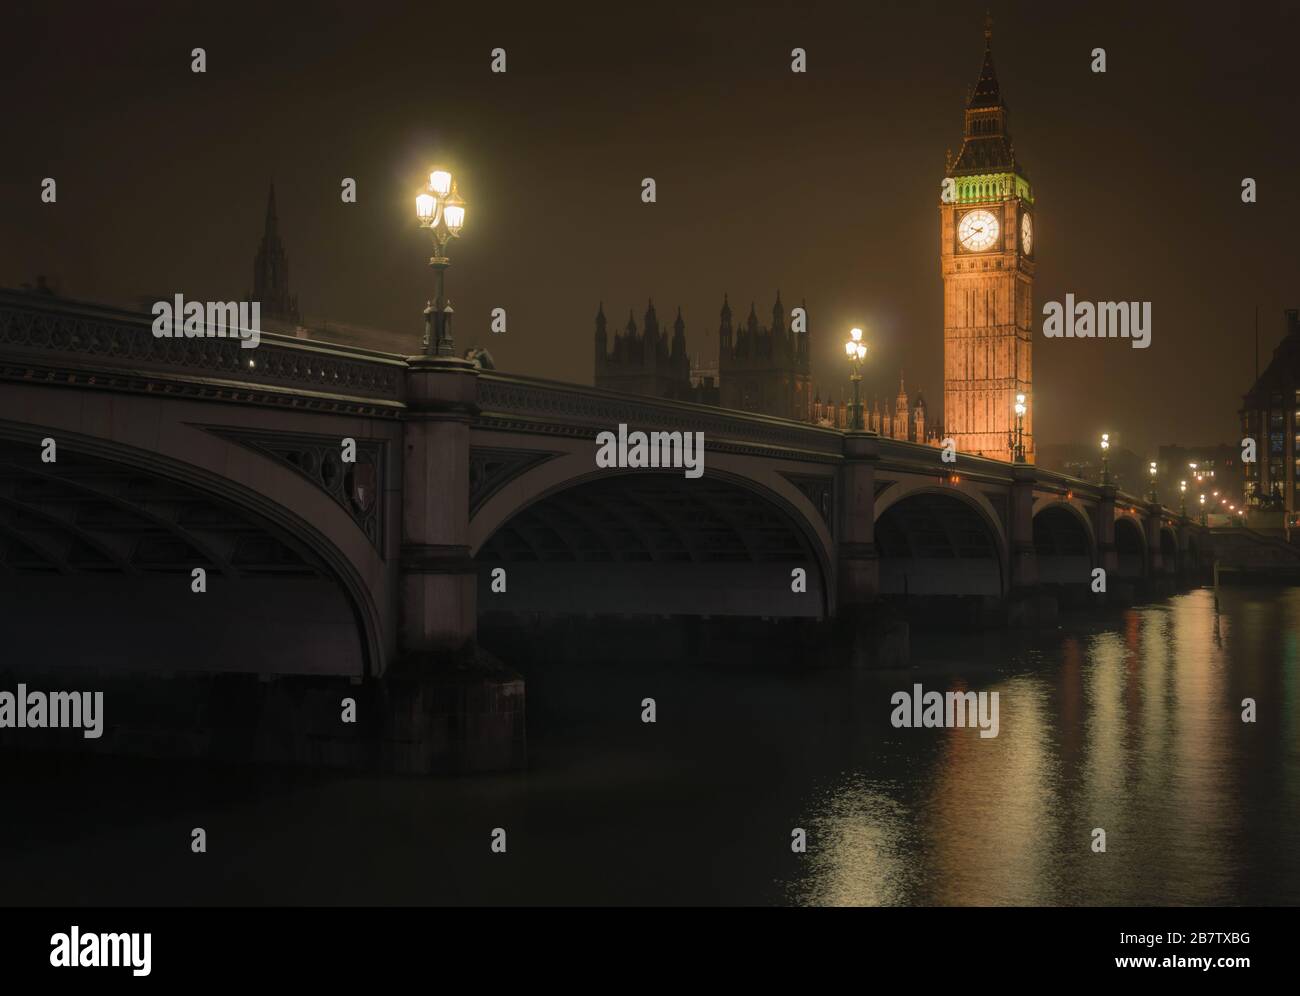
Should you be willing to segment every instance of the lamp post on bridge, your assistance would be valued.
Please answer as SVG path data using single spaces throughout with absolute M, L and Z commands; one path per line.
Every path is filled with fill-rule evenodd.
M 1186 498 L 1187 484 L 1186 480 L 1180 480 L 1179 486 L 1180 494 L 1180 516 L 1186 519 Z
M 851 428 L 856 431 L 863 431 L 865 427 L 863 421 L 860 397 L 861 367 L 862 362 L 867 352 L 867 345 L 861 341 L 863 333 L 861 329 L 856 327 L 850 330 L 850 339 L 845 343 L 846 355 L 851 365 L 851 371 L 850 378 L 853 385 L 854 394 L 853 403 L 853 414 L 851 420 Z
M 1158 467 L 1155 461 L 1149 463 L 1150 488 L 1149 497 L 1150 501 L 1154 503 L 1158 500 Z
M 1100 445 L 1102 453 L 1102 465 L 1101 484 L 1104 486 L 1109 484 L 1108 457 L 1108 451 L 1110 446 L 1109 437 L 1109 433 L 1102 433 Z
M 1207 524 L 1206 497 L 1203 492 L 1199 497 L 1199 501 L 1201 509 L 1200 516 L 1200 523 L 1204 528 Z
M 1025 393 L 1017 393 L 1013 407 L 1015 418 L 1015 426 L 1014 431 L 1008 431 L 1008 447 L 1012 454 L 1013 463 L 1025 463 L 1025 454 L 1023 442 L 1023 421 L 1027 410 L 1026 397 Z
M 416 196 L 416 216 L 420 227 L 431 231 L 434 241 L 434 254 L 428 262 L 435 272 L 435 300 L 425 308 L 425 327 L 422 343 L 423 355 L 454 356 L 454 343 L 449 330 L 451 308 L 444 295 L 445 270 L 450 265 L 445 250 L 450 240 L 459 237 L 465 220 L 465 206 L 457 191 L 455 182 L 448 170 L 434 169 L 430 173 L 427 189 Z

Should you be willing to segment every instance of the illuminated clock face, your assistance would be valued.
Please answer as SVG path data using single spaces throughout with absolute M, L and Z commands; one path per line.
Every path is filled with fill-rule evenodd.
M 1030 214 L 1023 214 L 1021 224 L 1021 233 L 1022 249 L 1025 255 L 1031 255 L 1033 243 L 1033 224 Z
M 980 209 L 969 212 L 963 216 L 960 222 L 958 234 L 960 244 L 967 252 L 982 252 L 994 246 L 999 236 L 1000 226 L 995 216 L 988 211 Z

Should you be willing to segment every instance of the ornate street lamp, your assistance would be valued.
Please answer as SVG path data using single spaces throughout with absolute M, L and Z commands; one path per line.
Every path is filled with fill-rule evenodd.
M 1185 500 L 1186 498 L 1187 484 L 1186 480 L 1180 480 L 1179 486 L 1180 494 L 1180 516 L 1184 518 L 1186 517 L 1186 507 Z
M 416 197 L 416 216 L 420 227 L 431 231 L 434 241 L 434 253 L 429 262 L 435 273 L 435 301 L 428 304 L 424 312 L 426 321 L 422 342 L 423 355 L 454 356 L 454 344 L 449 327 L 452 310 L 444 295 L 445 270 L 450 265 L 445 250 L 450 240 L 460 236 L 466 213 L 464 201 L 460 197 L 454 180 L 447 170 L 435 169 L 430 172 L 427 188 Z
M 1150 488 L 1150 501 L 1155 502 L 1158 500 L 1158 490 L 1157 486 L 1158 476 L 1158 470 L 1156 461 L 1149 462 Z
M 1013 407 L 1016 421 L 1014 432 L 1008 431 L 1008 447 L 1011 451 L 1014 463 L 1025 463 L 1025 454 L 1023 442 L 1023 420 L 1027 410 L 1026 395 L 1022 393 L 1017 393 Z
M 1109 484 L 1108 460 L 1108 452 L 1110 445 L 1108 433 L 1102 433 L 1100 445 L 1102 453 L 1102 472 L 1101 483 L 1103 486 Z
M 867 352 L 867 346 L 861 340 L 863 334 L 861 328 L 853 328 L 850 332 L 850 339 L 845 343 L 846 355 L 851 365 L 851 371 L 850 378 L 853 384 L 854 393 L 852 423 L 851 428 L 856 431 L 864 431 L 863 416 L 860 398 L 861 364 Z
M 1203 492 L 1199 497 L 1200 506 L 1201 506 L 1200 519 L 1200 523 L 1203 527 L 1207 525 L 1206 501 L 1206 497 Z

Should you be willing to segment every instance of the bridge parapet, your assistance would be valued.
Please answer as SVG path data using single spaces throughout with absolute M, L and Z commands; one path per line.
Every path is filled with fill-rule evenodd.
M 731 449 L 739 445 L 796 451 L 805 458 L 837 461 L 843 455 L 843 431 L 765 415 L 730 411 L 687 402 L 649 398 L 588 387 L 491 371 L 480 373 L 478 389 L 479 414 L 474 424 L 489 428 L 589 437 L 625 422 L 630 429 L 703 432 L 706 448 L 728 443 Z
M 404 395 L 404 358 L 365 350 L 340 347 L 263 332 L 258 348 L 244 349 L 237 338 L 154 336 L 150 317 L 129 311 L 11 291 L 0 291 L 0 378 L 172 396 L 396 418 Z

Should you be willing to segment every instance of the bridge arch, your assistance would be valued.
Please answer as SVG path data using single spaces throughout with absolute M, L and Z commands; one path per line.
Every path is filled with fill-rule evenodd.
M 1138 580 L 1146 575 L 1148 561 L 1147 557 L 1145 532 L 1136 516 L 1126 514 L 1116 516 L 1114 527 L 1114 540 L 1118 577 Z
M 1038 581 L 1049 584 L 1081 584 L 1089 582 L 1092 568 L 1096 566 L 1097 552 L 1096 538 L 1092 523 L 1086 514 L 1071 502 L 1064 500 L 1044 502 L 1035 512 L 1033 518 L 1033 533 Z
M 577 453 L 526 472 L 509 492 L 489 500 L 471 522 L 471 551 L 479 565 L 479 613 L 574 613 L 575 608 L 594 615 L 828 616 L 834 604 L 834 580 L 828 535 L 809 514 L 811 502 L 786 481 L 793 495 L 713 463 L 699 479 L 686 479 L 680 470 L 596 470 L 590 457 Z M 805 570 L 806 591 L 792 591 L 792 570 Z M 505 569 L 505 591 L 492 590 L 493 573 Z
M 384 561 L 344 511 L 295 472 L 180 420 L 169 424 L 156 413 L 154 418 L 123 419 L 115 440 L 89 435 L 64 427 L 0 418 L 0 543 L 5 549 L 0 579 L 31 611 L 25 636 L 34 650 L 57 642 L 53 656 L 87 660 L 108 671 L 218 671 L 288 674 L 379 674 L 394 635 L 373 595 Z M 54 610 L 79 621 L 78 632 L 52 630 Z M 190 573 L 195 566 L 207 571 L 207 592 L 192 592 Z M 40 462 L 41 438 L 56 440 L 57 461 Z M 221 454 L 213 469 L 186 460 L 181 455 Z M 61 391 L 62 411 L 77 412 L 82 407 Z
M 931 484 L 896 484 L 885 491 L 877 505 L 875 528 L 875 546 L 879 561 L 880 592 L 885 594 L 1004 595 L 1009 588 L 1005 535 L 987 497 L 959 486 L 939 486 Z
M 1163 572 L 1168 575 L 1176 574 L 1180 568 L 1180 559 L 1177 536 L 1172 526 L 1165 524 L 1159 529 L 1159 539 Z

